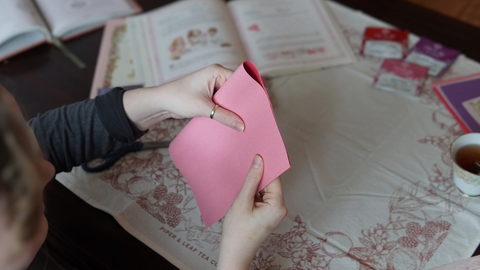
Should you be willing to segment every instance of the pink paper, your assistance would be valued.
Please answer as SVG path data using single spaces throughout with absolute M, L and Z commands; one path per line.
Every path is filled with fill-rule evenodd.
M 242 187 L 255 154 L 259 154 L 264 159 L 264 174 L 258 188 L 258 192 L 291 167 L 286 150 L 275 120 L 269 99 L 258 72 L 254 65 L 249 62 L 244 62 L 217 92 L 213 99 L 216 104 L 233 112 L 240 116 L 245 124 L 244 132 L 238 132 L 215 121 L 206 117 L 199 117 L 192 119 L 189 123 L 172 142 L 169 149 L 171 157 L 191 187 L 206 226 L 208 227 L 223 217 L 236 198 Z

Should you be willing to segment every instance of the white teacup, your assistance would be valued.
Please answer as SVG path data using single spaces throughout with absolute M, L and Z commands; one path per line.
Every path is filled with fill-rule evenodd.
M 453 180 L 458 189 L 465 195 L 471 197 L 476 197 L 480 196 L 480 133 L 469 133 L 460 136 L 452 143 L 450 153 L 454 162 L 453 169 Z

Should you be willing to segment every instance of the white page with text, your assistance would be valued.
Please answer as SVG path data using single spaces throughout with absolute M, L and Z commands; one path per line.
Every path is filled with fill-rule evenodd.
M 32 2 L 28 0 L 0 0 L 0 45 L 14 36 L 17 35 L 32 31 L 40 31 L 43 33 L 44 39 L 48 39 L 49 35 L 45 24 Z
M 237 0 L 229 3 L 231 12 L 249 58 L 258 68 L 263 75 L 276 71 L 290 73 L 294 69 L 307 69 L 311 67 L 324 67 L 353 62 L 355 57 L 341 35 L 329 12 L 328 7 L 320 0 Z
M 107 19 L 124 16 L 133 12 L 134 8 L 128 0 L 44 0 L 35 0 L 38 6 L 49 25 L 54 36 L 61 37 L 68 35 L 79 30 L 78 28 L 90 27 L 94 25 L 103 23 Z

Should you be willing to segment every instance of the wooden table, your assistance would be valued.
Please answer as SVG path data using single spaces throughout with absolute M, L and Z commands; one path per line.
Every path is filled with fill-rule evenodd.
M 49 234 L 46 244 L 52 255 L 60 260 L 67 269 L 122 269 L 176 269 L 173 265 L 129 234 L 109 215 L 88 205 L 56 181 L 51 181 L 45 189 L 46 215 L 50 225 Z M 83 70 L 78 69 L 55 48 L 46 44 L 27 51 L 0 64 L 0 82 L 15 96 L 23 111 L 26 120 L 42 112 L 88 98 L 93 76 L 102 33 L 100 29 L 73 40 L 66 42 L 67 46 L 87 64 L 87 68 Z M 460 50 L 470 58 L 480 61 L 480 30 L 474 27 L 401 0 L 336 0 L 341 3 L 364 12 L 401 28 L 408 29 L 415 34 L 428 37 L 446 45 Z M 145 11 L 167 4 L 170 0 L 137 0 Z M 480 254 L 478 248 L 475 254 Z

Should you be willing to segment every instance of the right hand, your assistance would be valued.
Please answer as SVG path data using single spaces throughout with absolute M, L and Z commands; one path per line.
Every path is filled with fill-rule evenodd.
M 250 264 L 261 245 L 266 239 L 288 216 L 288 211 L 284 202 L 283 191 L 280 178 L 277 178 L 263 189 L 264 193 L 263 197 L 260 201 L 256 200 L 257 188 L 263 173 L 263 160 L 256 154 L 243 186 L 240 192 L 224 218 L 220 251 L 218 269 L 249 269 Z
M 233 73 L 233 71 L 217 64 L 205 68 L 171 82 L 158 86 L 134 90 L 125 92 L 123 100 L 125 111 L 130 120 L 141 130 L 145 130 L 155 124 L 167 118 L 175 118 L 210 117 L 211 112 L 215 105 L 213 101 L 213 95 L 227 80 Z M 222 107 L 218 107 L 215 111 L 213 119 L 241 133 L 244 129 L 244 124 L 241 118 L 234 113 Z

